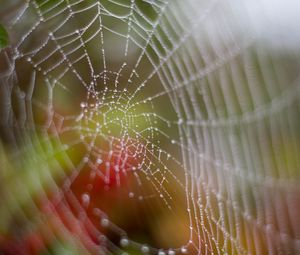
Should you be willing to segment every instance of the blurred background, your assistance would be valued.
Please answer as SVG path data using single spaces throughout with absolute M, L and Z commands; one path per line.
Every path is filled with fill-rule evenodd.
M 0 254 L 16 255 L 39 254 L 160 254 L 300 254 L 300 168 L 299 69 L 300 65 L 298 16 L 299 4 L 292 0 L 219 1 L 215 0 L 40 0 L 0 0 L 0 226 Z

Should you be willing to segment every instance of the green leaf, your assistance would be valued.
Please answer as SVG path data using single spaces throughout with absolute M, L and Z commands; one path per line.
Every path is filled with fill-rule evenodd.
M 8 34 L 5 28 L 0 24 L 0 49 L 5 48 L 8 44 Z

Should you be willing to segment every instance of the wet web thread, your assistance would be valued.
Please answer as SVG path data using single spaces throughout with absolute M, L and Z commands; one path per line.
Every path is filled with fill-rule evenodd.
M 73 224 L 90 234 L 82 236 L 82 249 L 89 253 L 118 254 L 130 246 L 148 254 L 239 254 L 294 253 L 300 250 L 299 189 L 299 120 L 299 100 L 298 63 L 293 51 L 276 50 L 265 46 L 252 31 L 238 22 L 235 14 L 236 2 L 226 1 L 103 0 L 48 0 L 44 1 L 26 1 L 9 25 L 13 42 L 5 58 L 9 70 L 1 75 L 1 88 L 2 102 L 1 126 L 10 127 L 7 136 L 14 147 L 14 157 L 25 157 L 29 168 L 41 165 L 35 179 L 42 187 L 47 185 L 55 195 L 51 206 L 47 205 L 42 209 L 32 200 L 32 209 L 38 216 L 45 213 L 61 215 L 55 220 L 53 229 L 48 230 L 59 241 L 64 232 L 70 229 L 64 225 Z M 188 226 L 189 239 L 179 247 L 155 247 L 137 242 L 129 237 L 125 231 L 110 220 L 110 215 L 96 206 L 91 206 L 96 182 L 101 182 L 106 189 L 126 186 L 126 196 L 135 200 L 149 202 L 156 199 L 164 209 L 171 213 L 175 206 L 174 191 L 181 190 L 185 195 L 185 211 L 189 220 Z M 84 189 L 79 195 L 72 192 L 72 187 L 83 173 L 87 173 Z M 118 236 L 119 242 L 110 240 L 107 230 Z M 247 16 L 247 9 L 242 0 L 238 6 Z M 97 219 L 97 224 L 87 216 L 91 214 Z M 41 196 L 48 197 L 46 189 Z

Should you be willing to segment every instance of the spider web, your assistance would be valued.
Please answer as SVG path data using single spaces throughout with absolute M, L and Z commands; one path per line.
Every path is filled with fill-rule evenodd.
M 28 189 L 27 196 L 38 186 L 42 197 L 52 203 L 40 205 L 39 199 L 28 198 L 31 204 L 29 214 L 18 201 L 2 206 L 18 208 L 25 220 L 44 223 L 42 215 L 59 215 L 50 219 L 52 228 L 40 231 L 44 237 L 51 235 L 60 243 L 67 232 L 77 233 L 71 243 L 81 240 L 80 248 L 88 254 L 127 254 L 129 248 L 153 254 L 293 254 L 300 252 L 299 189 L 299 85 L 297 52 L 284 42 L 270 43 L 253 24 L 247 4 L 243 2 L 229 1 L 102 0 L 38 0 L 24 2 L 8 25 L 12 43 L 9 49 L 1 53 L 7 68 L 1 75 L 1 116 L 2 138 L 13 147 L 9 156 L 22 171 L 24 167 L 34 170 L 35 187 L 19 183 L 22 191 L 15 188 L 8 192 L 16 197 Z M 122 196 L 121 211 L 133 201 L 139 203 L 154 204 L 171 215 L 176 213 L 176 193 L 184 194 L 184 209 L 188 219 L 186 227 L 189 239 L 177 247 L 158 247 L 136 240 L 115 222 L 102 204 L 93 202 L 99 195 L 98 184 L 106 190 L 118 189 Z M 10 160 L 5 160 L 5 167 L 9 168 Z

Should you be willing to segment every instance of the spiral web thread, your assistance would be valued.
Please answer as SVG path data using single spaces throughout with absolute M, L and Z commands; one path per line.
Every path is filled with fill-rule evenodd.
M 45 175 L 50 179 L 52 192 L 58 191 L 54 201 L 63 201 L 59 212 L 47 207 L 46 212 L 61 214 L 69 218 L 69 223 L 81 228 L 78 219 L 87 213 L 95 174 L 109 186 L 112 169 L 116 186 L 122 186 L 123 176 L 132 175 L 137 188 L 134 192 L 129 188 L 128 196 L 134 199 L 151 201 L 153 197 L 159 198 L 161 205 L 172 213 L 174 204 L 172 192 L 167 183 L 174 181 L 176 189 L 183 190 L 186 196 L 186 210 L 189 220 L 189 240 L 180 247 L 163 248 L 140 244 L 129 238 L 126 232 L 109 220 L 109 215 L 98 208 L 93 208 L 93 214 L 99 217 L 100 227 L 85 218 L 90 238 L 85 237 L 81 248 L 87 252 L 120 253 L 125 246 L 133 246 L 145 253 L 172 254 L 294 254 L 300 251 L 299 188 L 299 117 L 299 96 L 298 65 L 296 53 L 282 45 L 279 50 L 264 45 L 250 28 L 239 23 L 235 11 L 236 1 L 195 1 L 133 0 L 129 1 L 111 0 L 102 1 L 90 0 L 47 0 L 43 1 L 26 1 L 8 27 L 14 41 L 4 59 L 10 68 L 1 77 L 1 125 L 9 130 L 6 135 L 14 146 L 14 158 L 31 151 L 38 153 L 27 162 L 28 167 L 41 166 L 35 178 L 43 188 Z M 84 169 L 88 169 L 90 180 L 80 199 L 71 192 L 70 187 Z M 59 240 L 68 229 L 57 219 L 54 229 L 48 231 Z M 120 245 L 114 244 L 99 229 L 108 228 L 120 237 Z M 30 71 L 27 86 L 18 72 L 18 66 Z M 81 155 L 75 160 L 70 151 L 78 146 Z M 44 214 L 32 200 L 32 210 L 37 215 Z M 244 15 L 249 14 L 242 0 L 238 5 Z M 70 104 L 66 114 L 59 106 L 63 104 Z M 63 102 L 59 101 L 60 92 L 69 97 Z M 55 182 L 58 178 L 64 181 L 62 186 Z M 14 188 L 11 194 L 19 194 Z

